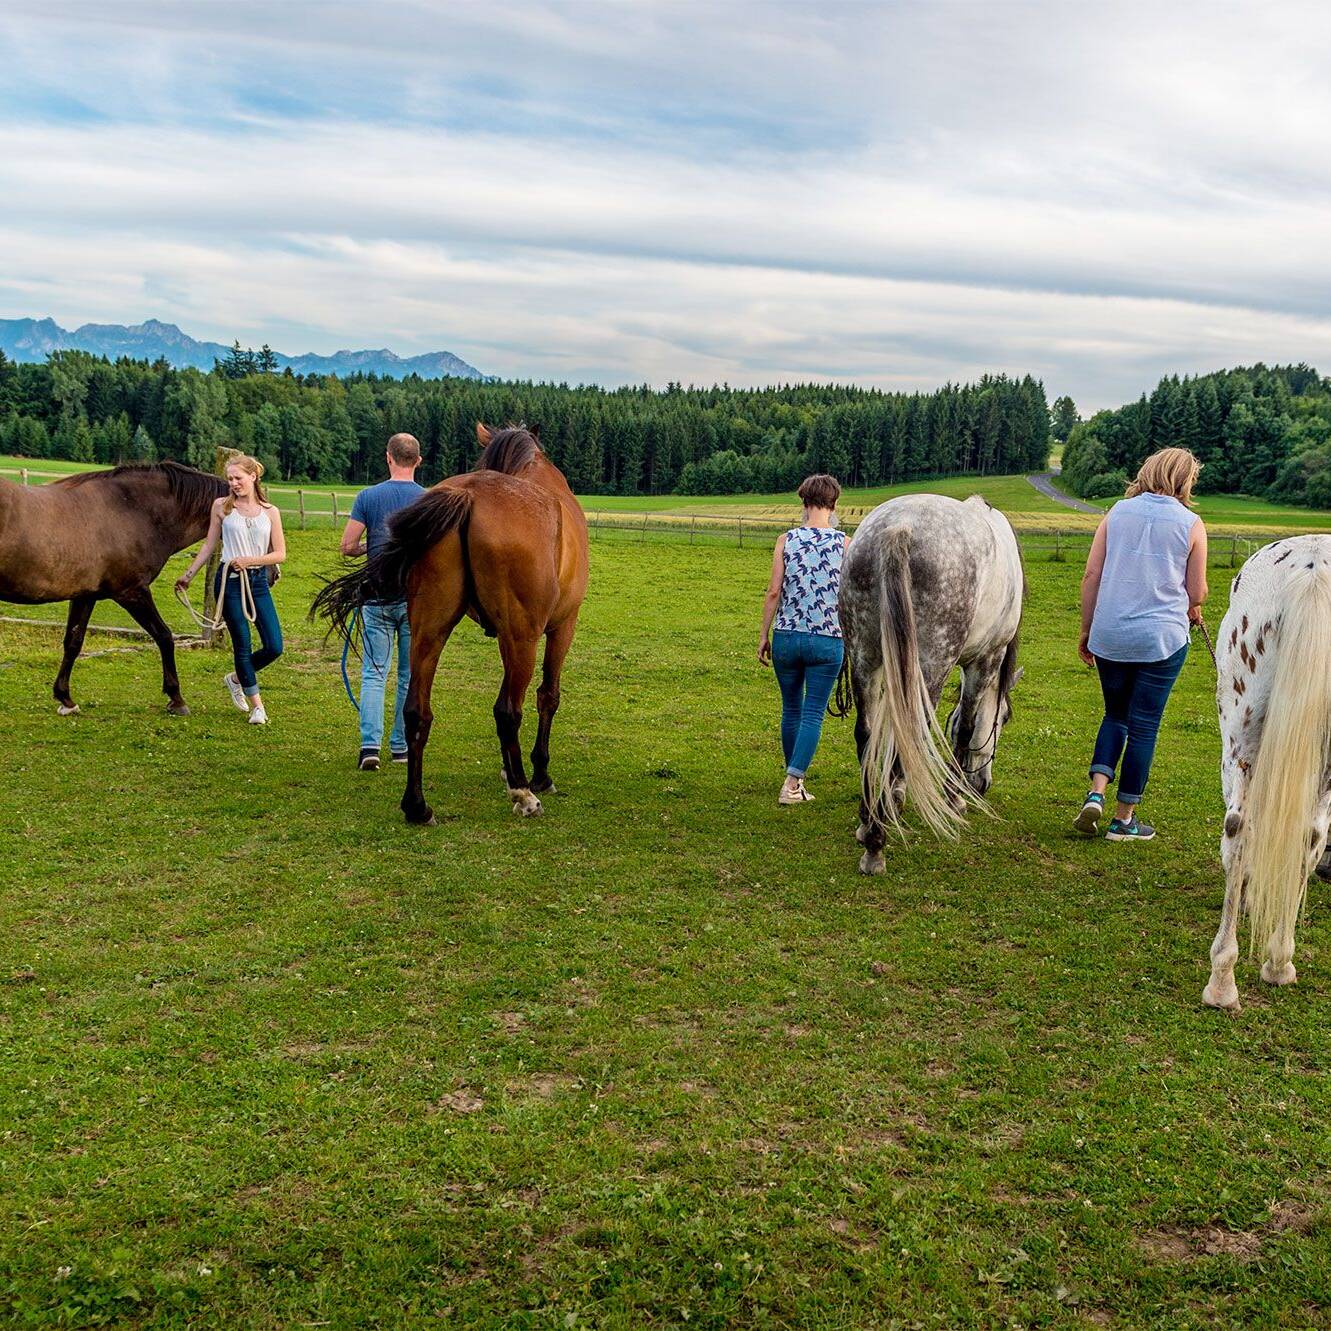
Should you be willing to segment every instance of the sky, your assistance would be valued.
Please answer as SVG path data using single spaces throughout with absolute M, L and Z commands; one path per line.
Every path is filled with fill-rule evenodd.
M 173 0 L 5 0 L 0 22 L 0 317 L 51 316 L 64 325 L 164 318 L 199 338 L 301 352 L 387 346 L 403 354 L 448 349 L 495 376 L 606 384 L 841 382 L 924 390 L 990 373 L 1033 374 L 1086 413 L 1135 398 L 1163 375 L 1304 359 L 1331 373 L 1331 77 L 1331 7 L 1267 3 L 822 3 L 377 0 L 376 4 Z

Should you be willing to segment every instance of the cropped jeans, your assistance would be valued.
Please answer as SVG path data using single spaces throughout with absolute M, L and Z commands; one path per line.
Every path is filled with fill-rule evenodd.
M 1159 661 L 1143 663 L 1113 661 L 1095 658 L 1104 700 L 1105 712 L 1096 741 L 1089 773 L 1104 775 L 1112 781 L 1121 756 L 1122 768 L 1116 797 L 1125 805 L 1138 805 L 1144 795 L 1165 705 L 1189 651 L 1186 644 L 1171 656 Z
M 384 724 L 384 707 L 387 677 L 393 656 L 393 641 L 396 636 L 397 681 L 393 723 L 390 734 L 390 752 L 400 754 L 407 750 L 404 722 L 404 708 L 409 685 L 410 635 L 406 602 L 369 602 L 361 610 L 362 634 L 362 671 L 359 709 L 360 719 L 360 743 L 362 750 L 380 748 Z
M 824 714 L 841 668 L 844 655 L 843 642 L 839 637 L 778 629 L 772 636 L 772 661 L 782 697 L 781 739 L 789 776 L 801 778 L 807 773 L 820 738 Z
M 256 674 L 281 656 L 283 649 L 283 636 L 268 582 L 268 566 L 263 566 L 228 574 L 224 591 L 215 591 L 221 601 L 222 611 L 231 640 L 235 673 L 246 697 L 254 697 L 260 693 Z M 250 625 L 244 614 L 240 582 L 241 577 L 248 577 L 256 616 L 255 626 L 259 633 L 262 645 L 259 651 L 253 652 Z

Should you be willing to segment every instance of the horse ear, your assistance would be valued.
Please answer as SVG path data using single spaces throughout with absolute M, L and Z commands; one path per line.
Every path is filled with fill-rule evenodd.
M 537 443 L 539 446 L 540 440 L 540 424 L 534 424 L 527 427 L 528 428 L 528 432 Z
M 482 448 L 487 447 L 491 440 L 491 432 L 487 426 L 482 422 L 478 421 L 476 425 L 476 432 L 478 443 Z

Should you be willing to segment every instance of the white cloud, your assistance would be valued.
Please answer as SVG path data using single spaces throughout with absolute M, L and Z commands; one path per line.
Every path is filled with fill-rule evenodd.
M 290 352 L 387 343 L 402 351 L 447 347 L 491 372 L 607 381 L 837 378 L 924 387 L 989 371 L 1032 372 L 1091 407 L 1134 396 L 1161 375 L 1244 361 L 1329 358 L 1331 178 L 1319 141 L 1331 104 L 1316 58 L 1331 29 L 1321 12 L 1239 7 L 830 6 L 816 20 L 796 6 L 387 5 L 367 24 L 361 5 L 278 6 L 250 27 L 244 9 L 128 4 L 62 8 L 57 22 L 20 5 L 7 30 L 25 71 L 0 97 L 0 196 L 6 199 L 0 314 L 55 313 L 65 322 L 172 317 L 197 336 L 268 340 Z M 84 114 L 69 114 L 55 93 L 79 96 Z M 144 86 L 126 94 L 125 69 L 137 68 Z

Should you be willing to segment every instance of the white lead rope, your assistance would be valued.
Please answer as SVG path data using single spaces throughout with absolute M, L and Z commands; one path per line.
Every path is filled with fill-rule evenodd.
M 189 599 L 188 592 L 177 585 L 174 594 L 200 628 L 214 632 L 223 628 L 225 624 L 223 609 L 227 579 L 231 573 L 231 564 L 229 560 L 220 565 L 219 593 L 215 618 L 210 618 L 195 609 Z M 247 570 L 236 570 L 240 583 L 240 596 L 243 616 L 251 624 L 256 622 L 257 614 Z

